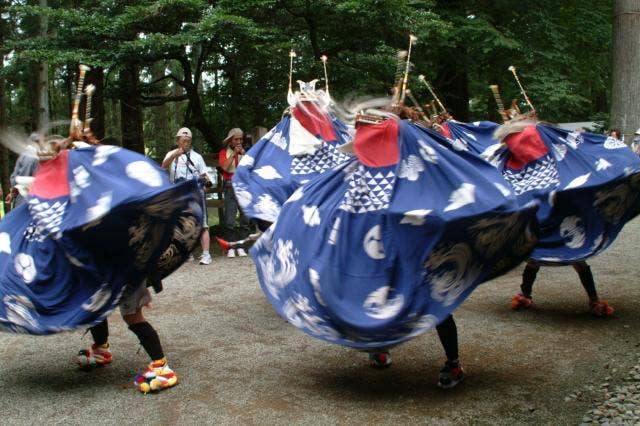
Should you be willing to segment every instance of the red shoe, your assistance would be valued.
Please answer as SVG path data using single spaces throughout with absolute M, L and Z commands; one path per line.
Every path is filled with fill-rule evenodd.
M 380 369 L 389 367 L 391 364 L 391 357 L 389 351 L 382 351 L 378 352 L 372 352 L 368 354 L 369 362 L 370 366 L 376 368 L 380 368 Z
M 464 371 L 459 363 L 457 362 L 453 364 L 447 361 L 444 366 L 439 373 L 438 386 L 445 389 L 453 388 L 454 387 L 464 380 Z
M 112 354 L 109 349 L 109 346 L 105 347 L 99 346 L 92 344 L 91 348 L 80 350 L 76 358 L 76 362 L 81 369 L 90 369 L 94 367 L 107 365 L 112 362 L 113 358 Z
M 533 304 L 531 296 L 527 296 L 522 293 L 518 293 L 518 294 L 514 296 L 511 302 L 511 308 L 514 310 L 526 309 L 528 308 Z
M 590 312 L 593 316 L 600 317 L 609 317 L 613 315 L 614 309 L 605 301 L 596 301 L 594 302 L 590 302 Z
M 158 391 L 166 389 L 175 385 L 178 383 L 178 378 L 172 369 L 169 368 L 166 359 L 151 362 L 146 370 L 142 373 L 137 375 L 134 380 L 134 384 L 139 391 L 146 394 L 152 391 Z

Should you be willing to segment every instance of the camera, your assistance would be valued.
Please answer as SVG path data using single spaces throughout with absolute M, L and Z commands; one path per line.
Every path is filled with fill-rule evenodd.
M 201 181 L 204 187 L 207 188 L 212 188 L 213 186 L 213 184 L 209 179 L 206 173 L 199 176 L 201 177 Z

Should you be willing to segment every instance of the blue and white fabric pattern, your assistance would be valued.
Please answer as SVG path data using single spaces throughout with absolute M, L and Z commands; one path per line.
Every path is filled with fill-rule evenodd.
M 318 175 L 347 160 L 349 156 L 337 149 L 351 139 L 347 127 L 336 117 L 315 107 L 310 103 L 305 102 L 295 107 L 272 129 L 251 148 L 241 160 L 232 180 L 235 193 L 241 208 L 247 217 L 271 222 L 275 221 L 283 204 L 298 187 L 308 182 Z
M 162 278 L 177 268 L 189 255 L 200 236 L 202 212 L 200 201 L 201 194 L 195 180 L 171 186 L 166 172 L 142 155 L 114 146 L 93 146 L 72 151 L 64 150 L 55 159 L 42 162 L 36 175 L 26 203 L 8 214 L 0 223 L 0 330 L 19 333 L 49 334 L 93 325 L 103 320 L 117 305 L 126 286 L 139 286 L 148 275 Z
M 495 168 L 469 153 L 451 150 L 447 141 L 441 136 L 404 121 L 387 120 L 383 123 L 358 128 L 354 144 L 355 156 L 298 189 L 285 204 L 276 223 L 265 232 L 251 250 L 262 288 L 277 312 L 294 326 L 315 337 L 334 343 L 363 349 L 386 347 L 408 340 L 434 327 L 445 318 L 481 283 L 510 269 L 527 257 L 536 243 L 535 204 L 522 209 Z
M 613 242 L 625 224 L 640 212 L 640 161 L 624 143 L 614 138 L 595 134 L 573 132 L 545 124 L 532 125 L 519 133 L 505 137 L 506 145 L 486 136 L 498 126 L 467 124 L 449 121 L 448 126 L 452 137 L 463 138 L 475 153 L 490 152 L 489 156 L 483 156 L 498 168 L 517 195 L 521 205 L 537 200 L 540 204 L 538 214 L 541 230 L 540 240 L 532 255 L 533 259 L 544 264 L 564 264 L 585 260 L 602 252 Z

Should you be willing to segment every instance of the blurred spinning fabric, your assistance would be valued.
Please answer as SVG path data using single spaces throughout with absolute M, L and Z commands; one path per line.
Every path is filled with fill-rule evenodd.
M 454 146 L 478 154 L 496 166 L 515 192 L 522 206 L 534 199 L 540 202 L 538 214 L 541 229 L 540 240 L 531 257 L 540 263 L 561 264 L 584 260 L 605 250 L 615 239 L 625 224 L 640 212 L 640 160 L 623 142 L 607 136 L 583 132 L 573 132 L 542 123 L 528 122 L 511 124 L 513 131 L 507 130 L 503 145 L 492 136 L 498 127 L 496 123 L 482 122 L 468 124 L 449 121 L 446 127 L 448 135 Z
M 346 126 L 330 110 L 328 97 L 321 91 L 314 91 L 312 100 L 299 100 L 300 93 L 291 104 L 290 110 L 279 123 L 254 145 L 242 159 L 233 177 L 233 187 L 240 206 L 247 217 L 271 222 L 275 221 L 282 206 L 292 193 L 301 185 L 349 158 L 337 148 L 351 140 Z
M 360 348 L 374 348 L 394 345 L 427 331 L 444 319 L 482 282 L 505 272 L 529 256 L 536 242 L 536 204 L 521 208 L 501 176 L 493 166 L 466 152 L 452 150 L 448 141 L 440 135 L 409 122 L 390 119 L 378 124 L 360 125 L 356 132 L 353 148 L 355 156 L 298 189 L 284 205 L 276 223 L 267 230 L 251 250 L 261 285 L 267 297 L 279 314 L 292 324 L 312 336 L 334 343 Z
M 139 286 L 148 275 L 159 279 L 169 274 L 187 259 L 201 233 L 202 209 L 200 205 L 200 191 L 195 180 L 171 186 L 165 172 L 142 155 L 115 146 L 93 146 L 75 150 L 63 150 L 54 159 L 42 162 L 25 204 L 9 213 L 0 223 L 0 330 L 33 334 L 48 334 L 93 325 L 103 320 L 117 305 L 125 286 Z

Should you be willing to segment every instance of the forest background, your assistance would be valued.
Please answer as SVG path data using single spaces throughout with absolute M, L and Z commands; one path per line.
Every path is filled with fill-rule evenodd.
M 410 58 L 413 65 L 409 86 L 421 104 L 433 99 L 416 77 L 423 73 L 454 117 L 461 121 L 500 120 L 488 84 L 500 85 L 505 100 L 523 99 L 508 67 L 514 65 L 541 119 L 553 122 L 598 121 L 610 125 L 614 30 L 614 2 L 598 0 L 580 0 L 523 2 L 510 0 L 245 0 L 200 1 L 196 0 L 123 1 L 107 0 L 48 0 L 0 1 L 0 47 L 4 60 L 0 65 L 0 128 L 10 128 L 25 135 L 54 123 L 51 132 L 66 135 L 80 62 L 92 67 L 85 81 L 95 85 L 92 128 L 99 138 L 161 159 L 174 145 L 176 129 L 185 125 L 194 131 L 194 147 L 202 153 L 216 152 L 230 127 L 249 129 L 276 125 L 286 105 L 290 50 L 294 50 L 294 81 L 320 78 L 319 87 L 325 86 L 320 55 L 327 55 L 331 96 L 338 101 L 365 96 L 387 96 L 397 75 L 396 51 L 407 48 L 409 33 L 418 37 Z M 3 149 L 0 167 L 5 192 L 14 156 Z

